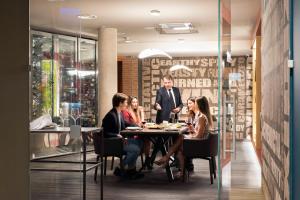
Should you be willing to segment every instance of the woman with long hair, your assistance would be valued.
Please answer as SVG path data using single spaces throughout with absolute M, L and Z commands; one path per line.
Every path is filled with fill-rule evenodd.
M 209 129 L 211 129 L 212 125 L 212 121 L 211 117 L 210 110 L 207 98 L 203 96 L 196 99 L 196 103 L 195 105 L 199 110 L 199 116 L 197 121 L 195 125 L 195 128 L 191 127 L 190 130 L 189 134 L 185 135 L 181 135 L 175 142 L 173 146 L 170 148 L 168 153 L 159 160 L 154 162 L 158 165 L 160 165 L 164 166 L 168 163 L 170 156 L 177 152 L 177 156 L 179 160 L 180 165 L 180 169 L 184 169 L 184 165 L 183 146 L 183 141 L 186 137 L 186 139 L 197 138 L 203 138 L 207 135 L 205 135 Z M 179 177 L 183 179 L 183 171 L 181 170 L 180 174 Z
M 128 110 L 131 114 L 133 118 L 133 120 L 137 123 L 135 124 L 141 125 L 141 124 L 144 120 L 144 110 L 142 106 L 139 106 L 139 103 L 137 97 L 135 97 L 131 96 L 129 100 L 129 103 Z
M 130 96 L 128 101 L 128 105 L 127 110 L 122 113 L 124 117 L 125 121 L 126 121 L 129 123 L 134 124 L 138 126 L 143 126 L 143 122 L 145 122 L 144 115 L 144 110 L 142 106 L 139 106 L 139 103 L 137 97 Z M 151 144 L 149 140 L 147 139 L 145 139 L 143 140 L 144 146 L 143 152 L 145 153 L 145 163 L 148 169 L 152 169 L 152 167 L 150 163 L 150 154 Z

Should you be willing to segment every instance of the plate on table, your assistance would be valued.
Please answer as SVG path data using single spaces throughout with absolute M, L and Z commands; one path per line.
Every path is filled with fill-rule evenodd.
M 137 127 L 133 126 L 131 127 L 126 127 L 126 130 L 142 130 L 142 128 L 141 127 Z
M 171 127 L 170 128 L 166 128 L 163 130 L 168 131 L 178 131 L 180 129 L 178 128 L 177 128 L 173 127 L 175 128 Z
M 161 129 L 162 127 L 156 124 L 152 125 L 146 127 L 149 129 Z

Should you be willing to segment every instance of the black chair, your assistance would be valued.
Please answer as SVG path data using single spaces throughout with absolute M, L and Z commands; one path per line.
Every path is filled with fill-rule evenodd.
M 122 138 L 104 138 L 103 144 L 103 148 L 102 147 L 101 149 L 102 140 L 101 142 L 102 136 L 102 132 L 104 130 L 101 130 L 101 132 L 95 133 L 93 134 L 93 138 L 95 153 L 97 154 L 97 158 L 96 159 L 98 163 L 101 156 L 101 150 L 103 149 L 103 151 L 102 155 L 104 159 L 104 175 L 106 175 L 107 161 L 107 157 L 111 156 L 118 157 L 120 160 L 120 167 L 123 167 L 122 161 L 123 151 L 123 142 Z M 97 180 L 97 173 L 98 167 L 96 167 L 95 169 L 94 178 L 95 183 Z
M 192 158 L 196 158 L 205 159 L 209 161 L 210 175 L 210 179 L 212 185 L 213 183 L 213 179 L 216 178 L 216 162 L 215 157 L 217 156 L 218 150 L 218 134 L 214 132 L 217 132 L 215 131 L 209 131 L 206 139 L 184 139 L 183 144 L 183 154 L 185 157 Z M 189 172 L 184 169 L 183 168 L 184 176 L 184 178 L 185 176 L 187 172 L 187 181 L 189 178 Z
M 142 150 L 140 154 L 141 160 L 141 164 L 143 167 L 144 163 L 143 152 Z M 112 156 L 111 165 L 111 170 L 113 170 L 114 164 L 114 156 Z

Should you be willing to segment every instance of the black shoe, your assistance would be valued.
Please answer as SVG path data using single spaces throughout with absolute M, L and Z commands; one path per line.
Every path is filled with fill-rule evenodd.
M 123 171 L 118 167 L 116 167 L 113 173 L 115 176 L 123 177 L 124 175 L 124 171 Z
M 131 170 L 127 170 L 126 173 L 126 178 L 131 179 L 129 180 L 134 180 L 139 179 L 144 177 L 144 174 L 136 171 L 136 169 L 129 169 Z
M 153 168 L 151 161 L 151 158 L 150 157 L 146 157 L 145 161 L 145 165 L 148 170 L 152 170 Z
M 186 158 L 185 161 L 185 167 L 187 171 L 192 172 L 194 171 L 193 159 L 189 158 Z
M 135 180 L 140 179 L 144 177 L 144 174 L 139 172 L 136 173 L 129 176 L 130 181 L 131 180 Z

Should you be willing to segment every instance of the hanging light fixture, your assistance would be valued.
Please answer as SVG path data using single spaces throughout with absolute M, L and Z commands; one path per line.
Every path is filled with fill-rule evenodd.
M 153 56 L 157 56 L 157 55 L 169 57 L 167 58 L 172 59 L 172 57 L 170 55 L 163 51 L 159 49 L 148 48 L 150 49 L 145 49 L 140 52 L 138 56 L 138 58 L 142 59 L 145 58 Z
M 172 71 L 179 70 L 180 69 L 184 69 L 188 71 L 193 72 L 191 71 L 193 70 L 188 67 L 184 65 L 176 64 L 177 65 L 173 65 L 172 68 L 171 66 L 169 70 Z

